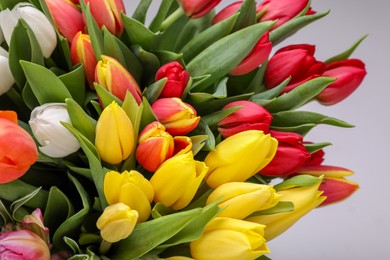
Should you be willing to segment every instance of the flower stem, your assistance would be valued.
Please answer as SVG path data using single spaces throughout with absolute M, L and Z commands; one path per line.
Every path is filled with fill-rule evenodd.
M 171 25 L 184 14 L 184 13 L 183 9 L 179 7 L 169 16 L 162 22 L 160 27 L 160 31 L 164 31 L 165 30 Z
M 99 248 L 99 254 L 103 254 L 102 255 L 106 253 L 107 253 L 110 248 L 112 244 L 112 243 L 109 242 L 105 240 L 102 240 L 102 241 Z

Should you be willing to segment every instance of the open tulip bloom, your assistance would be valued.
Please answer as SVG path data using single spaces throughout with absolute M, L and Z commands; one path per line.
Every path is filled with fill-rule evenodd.
M 353 127 L 346 122 L 326 115 L 298 109 L 309 102 L 330 106 L 340 102 L 358 90 L 366 74 L 365 63 L 351 55 L 364 38 L 359 39 L 352 47 L 323 61 L 316 57 L 315 44 L 301 43 L 280 48 L 278 44 L 302 28 L 327 15 L 311 9 L 309 0 L 265 0 L 258 4 L 253 0 L 238 1 L 225 7 L 221 0 L 179 0 L 161 1 L 155 17 L 148 17 L 150 1 L 128 1 L 132 11 L 127 10 L 123 0 L 47 0 L 43 1 L 0 0 L 0 259 L 65 259 L 69 258 L 136 259 L 258 259 L 274 250 L 266 242 L 283 234 L 296 222 L 316 208 L 343 201 L 357 191 L 360 185 L 351 180 L 352 171 L 341 167 L 322 165 L 324 150 L 330 142 L 314 143 L 306 139 L 307 133 L 320 123 L 339 127 Z

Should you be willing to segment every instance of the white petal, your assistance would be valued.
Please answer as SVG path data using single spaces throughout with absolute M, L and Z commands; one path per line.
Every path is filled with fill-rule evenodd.
M 11 88 L 14 83 L 15 82 L 13 77 L 9 68 L 8 59 L 7 57 L 0 55 L 0 95 L 1 95 L 5 93 Z
M 10 44 L 10 42 L 13 30 L 16 25 L 18 21 L 18 18 L 15 18 L 15 17 L 9 9 L 5 9 L 7 10 L 3 10 L 0 14 L 0 27 L 1 27 L 4 38 L 8 45 Z

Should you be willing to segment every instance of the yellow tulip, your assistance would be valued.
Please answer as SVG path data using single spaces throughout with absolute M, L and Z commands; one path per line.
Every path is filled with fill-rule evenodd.
M 134 170 L 129 171 L 131 172 L 125 171 L 121 174 L 117 172 L 113 171 L 108 172 L 105 176 L 104 181 L 104 193 L 108 204 L 111 205 L 116 203 L 121 202 L 125 204 L 131 208 L 139 213 L 138 222 L 141 222 L 145 221 L 149 218 L 151 210 L 151 205 L 149 204 L 153 201 L 154 193 L 153 189 L 149 181 L 141 174 Z
M 223 211 L 219 213 L 218 217 L 227 217 L 239 219 L 243 219 L 245 218 L 254 212 L 271 208 L 278 203 L 280 196 L 276 192 L 272 186 L 253 183 L 239 182 L 233 182 L 229 183 L 223 184 L 215 189 L 208 197 L 206 204 L 209 204 L 216 200 L 221 199 L 219 203 L 219 207 L 223 208 Z
M 205 163 L 194 160 L 192 151 L 187 153 L 178 155 L 165 161 L 157 170 L 152 177 L 150 181 L 155 192 L 154 202 L 160 202 L 166 206 L 177 210 L 186 207 L 192 200 L 200 184 L 207 172 L 208 168 Z
M 270 252 L 266 244 L 263 236 L 264 232 L 264 225 L 259 224 L 252 222 L 230 218 L 216 217 L 208 223 L 201 237 L 197 240 L 190 242 L 190 247 L 192 258 L 199 260 L 213 260 L 217 259 L 232 260 L 252 260 Z
M 137 222 L 138 216 L 138 211 L 132 210 L 126 205 L 122 203 L 116 203 L 105 208 L 102 214 L 97 221 L 96 225 L 100 232 L 101 237 L 106 241 L 113 243 L 128 237 L 132 232 Z
M 97 150 L 103 161 L 113 164 L 118 164 L 129 157 L 134 147 L 134 134 L 133 125 L 123 109 L 116 103 L 114 101 L 104 109 L 97 122 L 96 131 L 95 143 Z
M 206 178 L 206 182 L 210 187 L 215 188 L 225 183 L 232 182 L 241 182 L 246 180 L 254 175 L 269 163 L 275 155 L 278 143 L 276 139 L 272 138 L 269 134 L 265 135 L 262 131 L 254 130 L 247 130 L 229 137 L 217 145 L 215 150 L 210 152 L 205 159 L 205 163 L 209 168 L 209 172 Z

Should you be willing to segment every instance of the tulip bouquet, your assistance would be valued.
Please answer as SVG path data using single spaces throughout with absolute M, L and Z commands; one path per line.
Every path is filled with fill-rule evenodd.
M 353 172 L 342 167 L 323 165 L 324 149 L 330 142 L 313 143 L 304 136 L 320 123 L 347 128 L 353 125 L 338 119 L 301 109 L 307 102 L 319 102 L 324 105 L 334 105 L 347 97 L 359 86 L 366 74 L 364 62 L 350 57 L 364 37 L 347 50 L 323 62 L 315 59 L 315 45 L 301 44 L 278 47 L 280 43 L 300 29 L 328 15 L 311 9 L 309 0 L 265 0 L 258 4 L 253 0 L 238 1 L 226 6 L 221 0 L 163 0 L 150 22 L 146 22 L 152 0 L 134 2 L 134 13 L 127 14 L 123 0 L 0 0 L 0 240 L 0 259 L 265 259 L 270 250 L 266 243 L 280 235 L 314 208 L 341 201 L 353 193 L 359 185 L 345 178 Z

